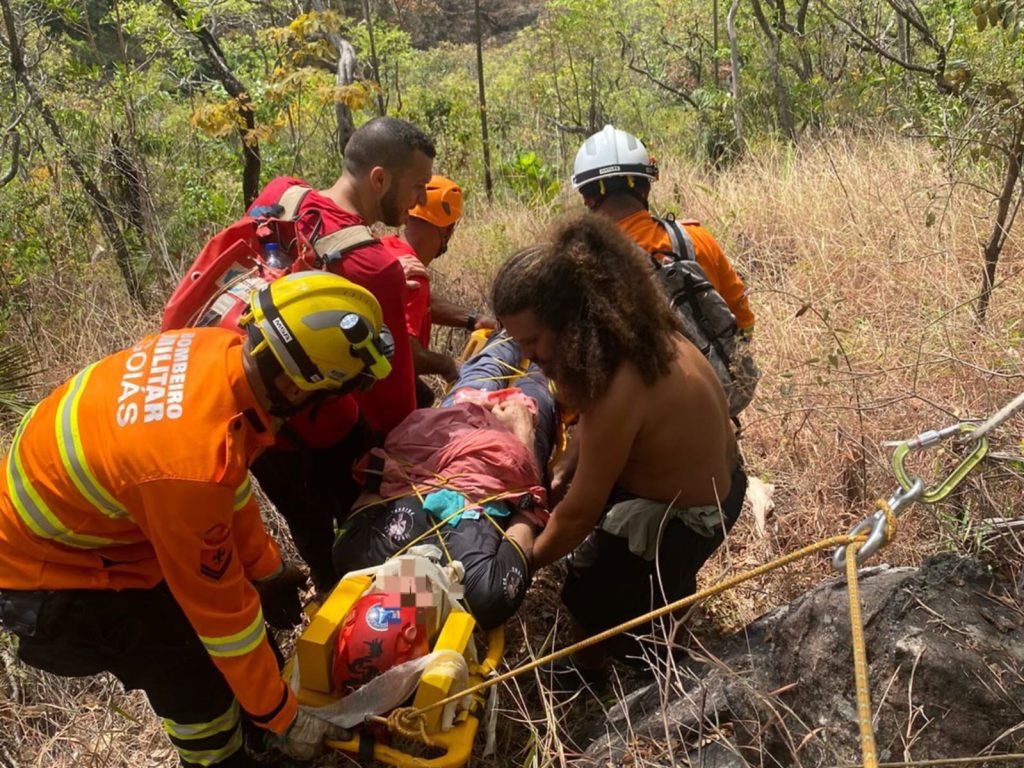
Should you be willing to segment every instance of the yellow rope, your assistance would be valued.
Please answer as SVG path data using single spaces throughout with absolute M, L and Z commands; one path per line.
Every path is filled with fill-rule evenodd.
M 1024 764 L 1024 753 L 958 758 L 943 758 L 914 761 L 892 762 L 879 763 L 877 768 L 947 768 L 954 766 L 999 763 L 1009 763 Z M 861 768 L 860 764 L 847 764 L 838 768 Z
M 467 499 L 467 504 L 439 521 L 426 531 L 408 543 L 394 554 L 390 557 L 397 557 L 403 554 L 418 543 L 428 536 L 440 530 L 443 526 L 456 516 L 479 506 L 496 501 L 500 501 L 506 498 L 511 498 L 522 494 L 522 491 L 507 491 L 486 497 L 478 501 L 471 501 Z M 457 488 L 452 488 L 460 493 Z M 481 513 L 486 515 L 486 511 Z
M 847 580 L 854 666 L 854 672 L 858 720 L 863 761 L 863 768 L 878 768 L 877 754 L 873 728 L 866 652 L 859 594 L 856 554 L 860 542 L 849 545 L 846 554 Z
M 423 708 L 401 708 L 420 715 L 471 695 L 599 643 L 621 633 L 730 589 L 744 582 L 768 573 L 819 551 L 866 540 L 867 534 L 855 536 L 846 534 L 826 538 L 750 570 L 725 579 L 716 586 L 705 589 L 639 616 L 626 622 L 510 671 L 484 681 L 456 694 L 449 696 Z
M 435 742 L 428 733 L 425 715 L 410 709 L 406 708 L 393 710 L 387 717 L 372 715 L 366 716 L 365 721 L 384 725 L 392 732 L 409 739 L 418 740 L 428 746 L 435 746 Z

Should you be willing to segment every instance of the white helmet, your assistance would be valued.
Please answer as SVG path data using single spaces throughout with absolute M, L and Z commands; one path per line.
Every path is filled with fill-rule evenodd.
M 574 172 L 572 178 L 572 187 L 577 190 L 584 185 L 595 180 L 618 176 L 643 176 L 653 180 L 658 179 L 658 169 L 643 143 L 630 133 L 617 129 L 607 124 L 601 131 L 588 137 L 577 153 L 574 164 Z

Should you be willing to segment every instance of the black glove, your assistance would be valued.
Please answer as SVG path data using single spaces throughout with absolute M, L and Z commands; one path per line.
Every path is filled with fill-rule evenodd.
M 301 591 L 307 586 L 307 575 L 297 566 L 291 563 L 282 565 L 281 571 L 262 580 L 253 582 L 260 596 L 264 618 L 273 628 L 285 630 L 292 629 L 302 621 L 302 612 Z

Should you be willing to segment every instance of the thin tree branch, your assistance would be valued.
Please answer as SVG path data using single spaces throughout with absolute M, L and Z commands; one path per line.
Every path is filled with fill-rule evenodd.
M 227 92 L 238 104 L 237 111 L 245 126 L 238 128 L 242 141 L 243 163 L 243 196 L 247 207 L 259 193 L 261 161 L 259 144 L 255 134 L 255 116 L 251 101 L 247 90 L 230 69 L 225 56 L 216 38 L 207 26 L 192 22 L 184 9 L 174 0 L 161 0 L 162 3 L 200 43 L 219 80 Z
M 626 66 L 632 71 L 642 75 L 664 90 L 672 94 L 696 110 L 700 109 L 690 93 L 679 89 L 665 82 L 644 66 L 637 65 L 635 52 L 631 44 L 622 32 L 618 32 L 622 45 L 622 52 L 629 52 L 629 59 Z
M 836 19 L 861 39 L 868 47 L 873 52 L 909 71 L 917 72 L 935 77 L 940 73 L 937 69 L 924 66 L 905 61 L 879 44 L 852 22 L 833 9 L 826 0 L 820 0 L 822 6 Z
M 4 186 L 14 179 L 18 171 L 20 154 L 20 135 L 14 127 L 8 129 L 2 144 L 0 144 L 0 154 L 6 151 L 8 140 L 10 138 L 11 146 L 11 163 L 8 170 L 0 179 L 0 187 Z
M 39 95 L 26 69 L 17 33 L 15 19 L 8 0 L 0 0 L 0 7 L 6 28 L 11 66 L 17 81 L 21 83 L 49 129 L 65 160 L 92 202 L 104 234 L 114 253 L 116 261 L 124 279 L 130 298 L 145 309 L 145 303 L 138 277 L 131 259 L 127 244 L 118 225 L 110 203 L 86 171 L 64 135 L 59 122 Z

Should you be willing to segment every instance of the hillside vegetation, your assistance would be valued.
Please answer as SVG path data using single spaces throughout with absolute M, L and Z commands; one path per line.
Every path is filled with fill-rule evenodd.
M 986 326 L 978 326 L 969 303 L 976 289 L 974 252 L 986 216 L 986 200 L 962 184 L 928 225 L 932 191 L 947 185 L 942 167 L 926 145 L 878 134 L 834 138 L 806 150 L 775 146 L 715 176 L 682 158 L 664 157 L 665 174 L 656 187 L 658 203 L 701 219 L 713 230 L 749 280 L 757 317 L 756 351 L 764 373 L 756 401 L 744 418 L 743 453 L 752 471 L 775 486 L 775 508 L 760 531 L 749 512 L 702 576 L 704 584 L 846 529 L 871 511 L 871 501 L 895 488 L 884 443 L 969 418 L 989 415 L 1022 388 L 1021 305 L 1024 268 L 1019 247 L 1013 240 Z M 139 694 L 125 695 L 111 679 L 79 684 L 43 675 L 14 663 L 5 638 L 0 717 L 0 756 L 6 750 L 16 765 L 77 766 L 172 765 L 174 757 Z M 157 327 L 156 318 L 126 303 L 114 277 L 99 265 L 93 270 L 30 283 L 22 294 L 31 312 L 21 318 L 33 348 L 46 362 L 41 391 L 102 353 Z M 948 501 L 932 507 L 915 506 L 902 519 L 897 540 L 878 559 L 897 564 L 917 564 L 928 553 L 951 550 L 977 555 L 1017 579 L 1023 552 L 1012 539 L 993 541 L 982 535 L 986 518 L 1018 517 L 1024 472 L 1019 461 L 987 461 Z M 578 203 L 566 192 L 553 205 L 531 211 L 510 203 L 487 206 L 477 199 L 437 269 L 438 291 L 482 302 L 490 274 L 504 256 L 542 234 L 549 220 Z M 715 600 L 705 609 L 718 631 L 736 630 L 769 608 L 785 603 L 832 572 L 825 559 L 812 559 Z M 553 599 L 543 579 L 528 599 L 523 616 L 547 612 Z M 995 438 L 1001 452 L 1019 456 L 1020 430 L 1011 426 Z M 939 452 L 917 467 L 928 478 L 951 466 L 954 457 Z M 504 744 L 523 745 L 522 726 L 504 718 L 499 726 Z
M 579 142 L 609 121 L 644 138 L 663 168 L 653 193 L 655 208 L 702 220 L 746 278 L 757 320 L 754 348 L 765 378 L 743 420 L 742 450 L 750 472 L 773 486 L 775 508 L 760 519 L 749 510 L 701 577 L 705 584 L 848 528 L 895 488 L 887 442 L 992 413 L 1024 388 L 1024 261 L 1018 214 L 1024 153 L 1024 42 L 1018 37 L 1020 1 L 961 3 L 739 0 L 730 19 L 697 0 L 550 0 L 544 3 L 482 1 L 488 143 L 481 131 L 473 12 L 447 0 L 371 0 L 367 20 L 360 2 L 141 0 L 0 0 L 0 116 L 0 353 L 0 415 L 0 451 L 9 445 L 18 410 L 82 366 L 155 330 L 168 292 L 209 235 L 239 217 L 252 186 L 286 173 L 326 188 L 340 173 L 339 136 L 381 111 L 414 121 L 436 138 L 438 171 L 453 176 L 468 192 L 468 213 L 435 270 L 435 292 L 482 306 L 495 268 L 508 254 L 540 237 L 551 220 L 582 209 L 566 180 Z M 0 633 L 0 767 L 174 766 L 174 753 L 139 693 L 126 694 L 109 678 L 69 682 L 18 665 L 9 636 Z M 911 565 L 937 550 L 972 554 L 1020 585 L 1024 548 L 1002 520 L 1019 517 L 1024 468 L 1019 416 L 993 435 L 992 455 L 940 505 L 911 507 L 879 561 Z M 703 607 L 707 631 L 730 633 L 832 574 L 828 559 L 812 557 Z M 569 760 L 550 712 L 538 714 L 512 688 L 497 734 L 509 763 L 560 766 Z M 549 578 L 540 578 L 523 612 L 526 632 L 544 636 L 556 602 Z M 928 479 L 943 476 L 958 459 L 943 447 L 914 457 L 913 469 Z M 356 59 L 346 81 L 338 78 L 338 62 L 350 44 Z M 458 350 L 464 334 L 440 332 L 434 343 Z M 517 626 L 509 660 L 526 652 Z M 485 145 L 490 154 L 491 196 L 485 189 Z

